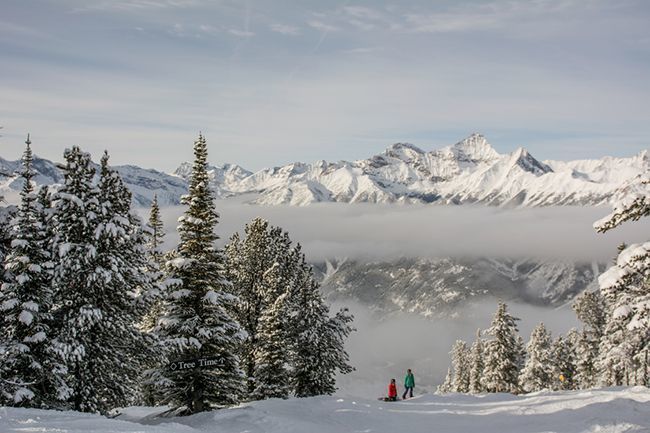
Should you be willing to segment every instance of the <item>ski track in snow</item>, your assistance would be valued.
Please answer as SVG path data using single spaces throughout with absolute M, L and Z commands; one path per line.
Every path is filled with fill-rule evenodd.
M 304 399 L 274 400 L 244 404 L 237 407 L 179 418 L 161 419 L 153 417 L 161 408 L 128 407 L 118 419 L 109 419 L 98 415 L 30 409 L 0 408 L 0 432 L 96 433 L 183 433 L 196 432 L 283 433 L 398 432 L 503 433 L 507 432 L 524 433 L 559 432 L 574 433 L 591 432 L 650 432 L 650 389 L 639 387 L 567 392 L 542 392 L 519 396 L 495 394 L 477 396 L 461 395 L 422 395 L 409 400 L 391 403 L 373 400 L 334 396 Z

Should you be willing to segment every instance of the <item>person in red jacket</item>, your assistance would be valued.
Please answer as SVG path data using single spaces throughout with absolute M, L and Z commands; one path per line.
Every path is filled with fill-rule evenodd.
M 390 401 L 396 401 L 397 399 L 397 393 L 396 380 L 393 378 L 390 383 L 388 387 L 388 396 L 387 400 Z

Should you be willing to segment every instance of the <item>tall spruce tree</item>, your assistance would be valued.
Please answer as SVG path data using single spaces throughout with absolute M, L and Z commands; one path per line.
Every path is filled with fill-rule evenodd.
M 166 256 L 162 249 L 165 235 L 164 226 L 161 218 L 157 195 L 154 195 L 147 224 L 144 228 L 143 234 L 146 240 L 146 262 L 143 271 L 148 274 L 152 284 L 149 293 L 143 293 L 143 308 L 147 311 L 140 326 L 145 332 L 152 333 L 156 325 L 157 321 L 161 316 L 163 312 L 163 300 L 167 286 L 167 281 L 163 269 L 167 260 Z
M 242 241 L 238 234 L 234 234 L 226 248 L 228 276 L 233 283 L 233 292 L 239 299 L 236 317 L 246 332 L 247 336 L 244 342 L 240 347 L 241 364 L 245 372 L 247 381 L 247 394 L 252 396 L 257 385 L 255 380 L 256 358 L 256 348 L 258 344 L 258 333 L 261 317 L 267 305 L 264 293 L 269 291 L 265 289 L 265 275 L 276 262 L 276 258 L 271 249 L 272 241 L 268 222 L 260 218 L 256 218 L 245 226 L 244 233 L 245 237 Z
M 98 183 L 94 182 L 95 172 L 89 155 L 75 147 L 65 151 L 64 184 L 55 196 L 54 207 L 54 251 L 58 254 L 53 281 L 57 302 L 54 314 L 57 327 L 53 346 L 64 359 L 67 367 L 65 378 L 71 390 L 70 402 L 73 408 L 81 411 L 106 413 L 112 408 L 129 404 L 134 401 L 142 359 L 147 355 L 148 342 L 134 325 L 142 318 L 143 311 L 138 302 L 139 295 L 148 290 L 150 282 L 142 270 L 145 258 L 139 219 L 130 212 L 131 196 L 118 174 L 108 166 L 108 155 L 103 156 Z
M 61 377 L 51 372 L 60 368 L 60 363 L 50 348 L 53 294 L 51 289 L 52 265 L 48 234 L 48 210 L 34 190 L 33 179 L 34 175 L 31 142 L 28 135 L 22 160 L 23 168 L 21 174 L 23 185 L 20 195 L 21 200 L 16 217 L 13 221 L 11 235 L 13 239 L 5 261 L 7 277 L 1 289 L 0 311 L 3 315 L 1 337 L 4 348 L 0 357 L 0 401 L 10 405 L 47 408 L 56 405 L 57 393 L 61 384 L 56 380 Z
M 480 329 L 477 329 L 476 338 L 470 349 L 469 364 L 470 371 L 469 372 L 469 393 L 476 394 L 483 392 L 484 388 L 481 381 L 485 367 L 484 362 L 484 343 L 482 338 Z
M 485 333 L 493 338 L 486 343 L 486 357 L 483 378 L 483 386 L 487 392 L 518 392 L 519 361 L 521 352 L 517 341 L 518 333 L 516 323 L 518 319 L 509 314 L 505 303 L 500 302 L 490 327 Z
M 101 361 L 93 361 L 105 372 L 95 377 L 96 387 L 106 387 L 101 397 L 104 408 L 132 404 L 137 394 L 141 369 L 151 357 L 154 340 L 150 336 L 143 334 L 137 326 L 148 309 L 151 293 L 156 291 L 151 276 L 147 271 L 146 240 L 141 220 L 131 210 L 131 194 L 118 173 L 108 165 L 109 158 L 106 152 L 102 157 L 98 185 L 99 191 L 98 198 L 101 212 L 95 232 L 96 246 L 96 258 L 95 281 L 96 301 L 104 318 L 94 332 L 106 342 L 108 349 L 96 352 Z
M 554 374 L 554 365 L 551 350 L 551 337 L 543 323 L 539 323 L 534 329 L 531 335 L 527 348 L 527 358 L 523 369 L 520 374 L 519 380 L 521 389 L 526 392 L 533 392 L 551 388 Z
M 650 347 L 650 242 L 646 242 L 622 247 L 614 265 L 599 277 L 599 286 L 607 307 L 606 325 L 600 342 L 597 366 L 601 385 L 641 384 L 648 375 L 646 368 L 645 355 Z M 620 191 L 619 200 L 615 205 L 612 214 L 593 224 L 598 232 L 605 232 L 618 226 L 627 221 L 634 221 L 650 215 L 650 177 L 645 174 L 633 180 Z
M 453 372 L 454 372 L 452 386 L 453 392 L 464 393 L 469 393 L 469 388 L 470 370 L 469 353 L 466 342 L 458 339 L 453 346 L 451 352 Z
M 342 309 L 333 317 L 329 318 L 329 309 L 325 304 L 319 292 L 318 283 L 314 280 L 312 268 L 308 266 L 302 253 L 300 245 L 296 245 L 296 253 L 300 259 L 300 271 L 295 281 L 294 293 L 292 334 L 295 343 L 294 368 L 293 382 L 295 395 L 299 397 L 306 397 L 318 395 L 331 394 L 336 391 L 335 376 L 337 372 L 345 374 L 355 370 L 349 363 L 349 356 L 344 347 L 345 340 L 354 329 L 351 325 L 353 317 L 346 309 Z
M 578 335 L 574 344 L 576 371 L 573 381 L 576 387 L 583 389 L 591 388 L 597 384 L 598 375 L 596 365 L 599 355 L 599 345 L 604 333 L 607 318 L 604 302 L 600 292 L 585 292 L 577 298 L 573 305 L 573 308 L 578 318 L 583 324 L 583 329 Z
M 169 261 L 169 275 L 173 280 L 165 306 L 165 313 L 159 323 L 159 332 L 171 360 L 189 360 L 201 358 L 212 358 L 217 360 L 216 365 L 206 368 L 172 370 L 162 366 L 160 373 L 164 387 L 161 391 L 164 401 L 184 409 L 188 414 L 208 410 L 213 406 L 233 404 L 239 401 L 243 390 L 243 374 L 239 367 L 238 348 L 245 336 L 245 332 L 235 318 L 234 313 L 237 298 L 231 294 L 231 283 L 226 277 L 224 254 L 214 245 L 218 238 L 215 230 L 218 219 L 207 171 L 207 143 L 200 134 L 194 145 L 194 161 L 188 194 L 182 198 L 182 203 L 189 207 L 179 221 L 180 242 L 176 250 L 175 258 Z
M 95 241 L 95 233 L 101 212 L 98 199 L 99 191 L 93 181 L 95 171 L 91 164 L 90 156 L 76 146 L 64 152 L 65 164 L 60 166 L 64 176 L 64 182 L 53 198 L 53 221 L 55 265 L 53 283 L 56 299 L 55 307 L 53 311 L 55 324 L 53 346 L 57 352 L 65 361 L 67 372 L 63 377 L 69 387 L 71 404 L 74 409 L 82 411 L 98 411 L 97 402 L 91 400 L 101 392 L 94 387 L 93 378 L 97 372 L 92 361 L 95 357 L 95 348 L 104 344 L 97 341 L 95 329 L 103 319 L 102 312 L 95 302 L 95 283 L 94 278 L 96 266 L 95 260 L 97 252 Z
M 254 374 L 256 386 L 253 395 L 255 399 L 278 398 L 288 398 L 291 387 L 289 364 L 290 360 L 287 348 L 287 337 L 286 333 L 289 293 L 285 292 L 277 297 L 264 311 L 260 320 L 258 332 L 258 344 L 255 350 L 255 369 Z M 280 269 L 278 265 L 267 271 L 265 279 L 270 280 L 268 284 L 272 287 L 276 284 L 275 280 L 279 278 Z
M 161 373 L 161 367 L 168 363 L 165 347 L 158 339 L 156 328 L 158 321 L 163 315 L 169 281 L 164 270 L 169 254 L 164 253 L 162 247 L 165 235 L 164 227 L 161 217 L 157 196 L 154 194 L 147 224 L 143 233 L 146 240 L 146 265 L 143 271 L 149 275 L 152 283 L 150 293 L 144 293 L 141 306 L 147 311 L 138 326 L 151 340 L 150 351 L 151 355 L 145 362 L 143 374 L 141 380 L 141 400 L 146 405 L 152 406 L 158 404 L 163 399 L 161 391 L 167 381 Z

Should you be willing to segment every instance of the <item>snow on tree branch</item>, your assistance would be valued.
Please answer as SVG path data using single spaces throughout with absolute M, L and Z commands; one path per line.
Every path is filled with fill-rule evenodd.
M 615 196 L 613 210 L 609 215 L 594 223 L 594 227 L 598 232 L 603 233 L 618 226 L 627 221 L 637 221 L 642 217 L 650 215 L 650 174 L 643 174 L 634 178 L 619 189 Z

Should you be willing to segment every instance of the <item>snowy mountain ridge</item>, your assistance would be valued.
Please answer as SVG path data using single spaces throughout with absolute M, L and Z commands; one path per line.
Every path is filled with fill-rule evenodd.
M 597 205 L 609 203 L 616 190 L 629 179 L 650 171 L 650 159 L 646 150 L 627 158 L 607 157 L 595 160 L 559 161 L 539 161 L 522 147 L 509 154 L 499 154 L 481 134 L 475 133 L 456 144 L 432 151 L 425 151 L 410 143 L 395 143 L 383 152 L 366 159 L 351 162 L 341 161 L 333 163 L 322 160 L 310 164 L 299 162 L 252 172 L 233 164 L 210 167 L 210 177 L 217 196 L 221 198 L 243 196 L 250 204 L 273 205 L 287 204 L 300 206 L 318 202 L 371 203 L 421 203 L 460 204 L 477 203 L 500 206 Z M 149 205 L 154 194 L 158 194 L 160 203 L 164 205 L 177 204 L 187 188 L 191 165 L 183 162 L 172 175 L 133 166 L 116 167 L 134 194 L 135 204 Z M 0 172 L 11 176 L 0 175 L 0 193 L 21 188 L 16 176 L 20 162 L 0 159 Z M 36 158 L 37 183 L 52 184 L 61 182 L 60 175 L 53 162 Z

